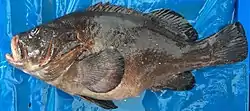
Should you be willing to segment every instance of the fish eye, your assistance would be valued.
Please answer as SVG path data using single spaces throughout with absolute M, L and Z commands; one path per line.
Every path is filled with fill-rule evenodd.
M 33 36 L 39 33 L 40 29 L 39 31 L 39 28 L 36 28 L 32 29 L 30 33 L 31 35 L 32 36 Z

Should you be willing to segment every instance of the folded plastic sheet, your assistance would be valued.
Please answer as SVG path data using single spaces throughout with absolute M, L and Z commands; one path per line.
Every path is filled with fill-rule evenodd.
M 138 11 L 147 12 L 160 8 L 169 8 L 176 11 L 184 16 L 197 30 L 201 39 L 214 33 L 227 24 L 232 23 L 235 17 L 234 8 L 235 2 L 231 0 L 0 0 L 0 84 L 0 111 L 84 111 L 100 111 L 105 109 L 100 108 L 93 104 L 74 96 L 69 95 L 50 85 L 40 80 L 30 76 L 17 69 L 14 68 L 7 63 L 4 55 L 8 52 L 10 52 L 10 42 L 12 35 L 26 30 L 40 24 L 53 20 L 53 19 L 78 10 L 83 10 L 89 6 L 101 1 L 124 6 L 138 10 Z M 130 98 L 114 102 L 120 107 L 114 111 L 220 111 L 247 111 L 248 94 L 248 63 L 242 62 L 237 64 L 203 68 L 193 71 L 196 78 L 197 84 L 193 90 L 189 91 L 184 91 L 178 92 L 167 90 L 160 92 L 145 91 L 139 96 L 134 98 Z

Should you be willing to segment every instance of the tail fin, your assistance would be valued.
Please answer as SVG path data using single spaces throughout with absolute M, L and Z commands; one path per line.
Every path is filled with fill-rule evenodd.
M 217 64 L 228 64 L 238 62 L 240 62 L 246 59 L 248 54 L 248 45 L 247 40 L 244 29 L 240 22 L 235 22 L 235 23 L 228 25 L 222 29 L 217 33 L 204 40 L 210 44 L 212 52 L 211 51 L 212 57 L 212 61 L 214 61 L 216 65 Z

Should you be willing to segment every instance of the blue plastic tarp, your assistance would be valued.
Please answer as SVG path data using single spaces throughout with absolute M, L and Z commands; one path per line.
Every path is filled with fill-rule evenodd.
M 30 76 L 15 68 L 9 65 L 6 60 L 4 55 L 10 51 L 10 41 L 13 35 L 38 25 L 52 20 L 56 18 L 77 10 L 83 10 L 89 6 L 101 1 L 124 6 L 144 12 L 148 12 L 160 8 L 169 8 L 176 11 L 184 16 L 197 30 L 201 39 L 214 33 L 227 24 L 232 23 L 235 19 L 241 21 L 247 30 L 246 33 L 249 34 L 250 14 L 246 8 L 250 3 L 245 0 L 240 0 L 238 4 L 232 0 L 0 0 L 0 85 L 0 111 L 87 111 L 92 110 L 94 111 L 105 110 L 93 104 L 79 98 L 67 94 L 52 86 L 51 86 L 40 80 Z M 170 91 L 157 92 L 145 91 L 139 97 L 131 98 L 119 101 L 115 101 L 119 108 L 114 111 L 221 111 L 247 111 L 248 101 L 248 83 L 249 79 L 248 68 L 249 70 L 248 60 L 236 64 L 204 68 L 193 71 L 196 78 L 197 84 L 193 90 L 180 92 Z M 239 8 L 235 8 L 235 6 L 239 6 Z

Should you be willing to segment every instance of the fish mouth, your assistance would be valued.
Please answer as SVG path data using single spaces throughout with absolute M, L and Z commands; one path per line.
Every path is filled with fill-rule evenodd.
M 32 58 L 36 60 L 37 61 L 31 61 L 32 57 L 29 56 L 28 51 L 24 44 L 19 41 L 19 37 L 20 36 L 16 35 L 12 38 L 11 43 L 11 53 L 13 54 L 8 54 L 8 52 L 5 56 L 7 60 L 10 64 L 15 66 L 16 67 L 20 68 L 24 68 L 28 70 L 36 70 L 32 68 L 33 69 L 29 68 L 32 66 L 36 66 L 41 67 L 49 63 L 52 57 L 54 51 L 53 50 L 52 44 L 52 40 L 51 40 L 47 49 L 45 52 L 45 56 L 40 58 Z
M 46 67 L 51 64 L 50 63 L 54 64 L 58 62 L 55 61 L 60 61 L 63 59 L 61 58 L 66 59 L 68 57 L 74 56 L 75 58 L 75 55 L 81 55 L 77 53 L 86 51 L 82 49 L 86 49 L 82 47 L 84 46 L 78 45 L 76 46 L 71 50 L 67 52 L 61 56 L 59 56 L 60 58 L 54 57 L 57 53 L 58 54 L 55 47 L 57 47 L 52 43 L 55 42 L 53 39 L 50 40 L 48 45 L 44 52 L 38 55 L 33 55 L 32 52 L 28 52 L 27 47 L 29 47 L 30 46 L 26 46 L 24 42 L 23 44 L 21 40 L 20 42 L 20 37 L 19 35 L 15 35 L 11 40 L 11 53 L 9 53 L 5 54 L 5 57 L 9 64 L 17 68 L 21 69 L 26 72 L 32 72 Z
M 5 56 L 8 62 L 15 66 L 22 66 L 23 64 L 22 60 L 21 60 L 22 58 L 22 54 L 20 53 L 25 52 L 27 52 L 27 50 L 25 51 L 21 51 L 21 46 L 19 42 L 19 36 L 17 35 L 13 37 L 11 41 L 11 49 L 12 55 L 7 53 Z

